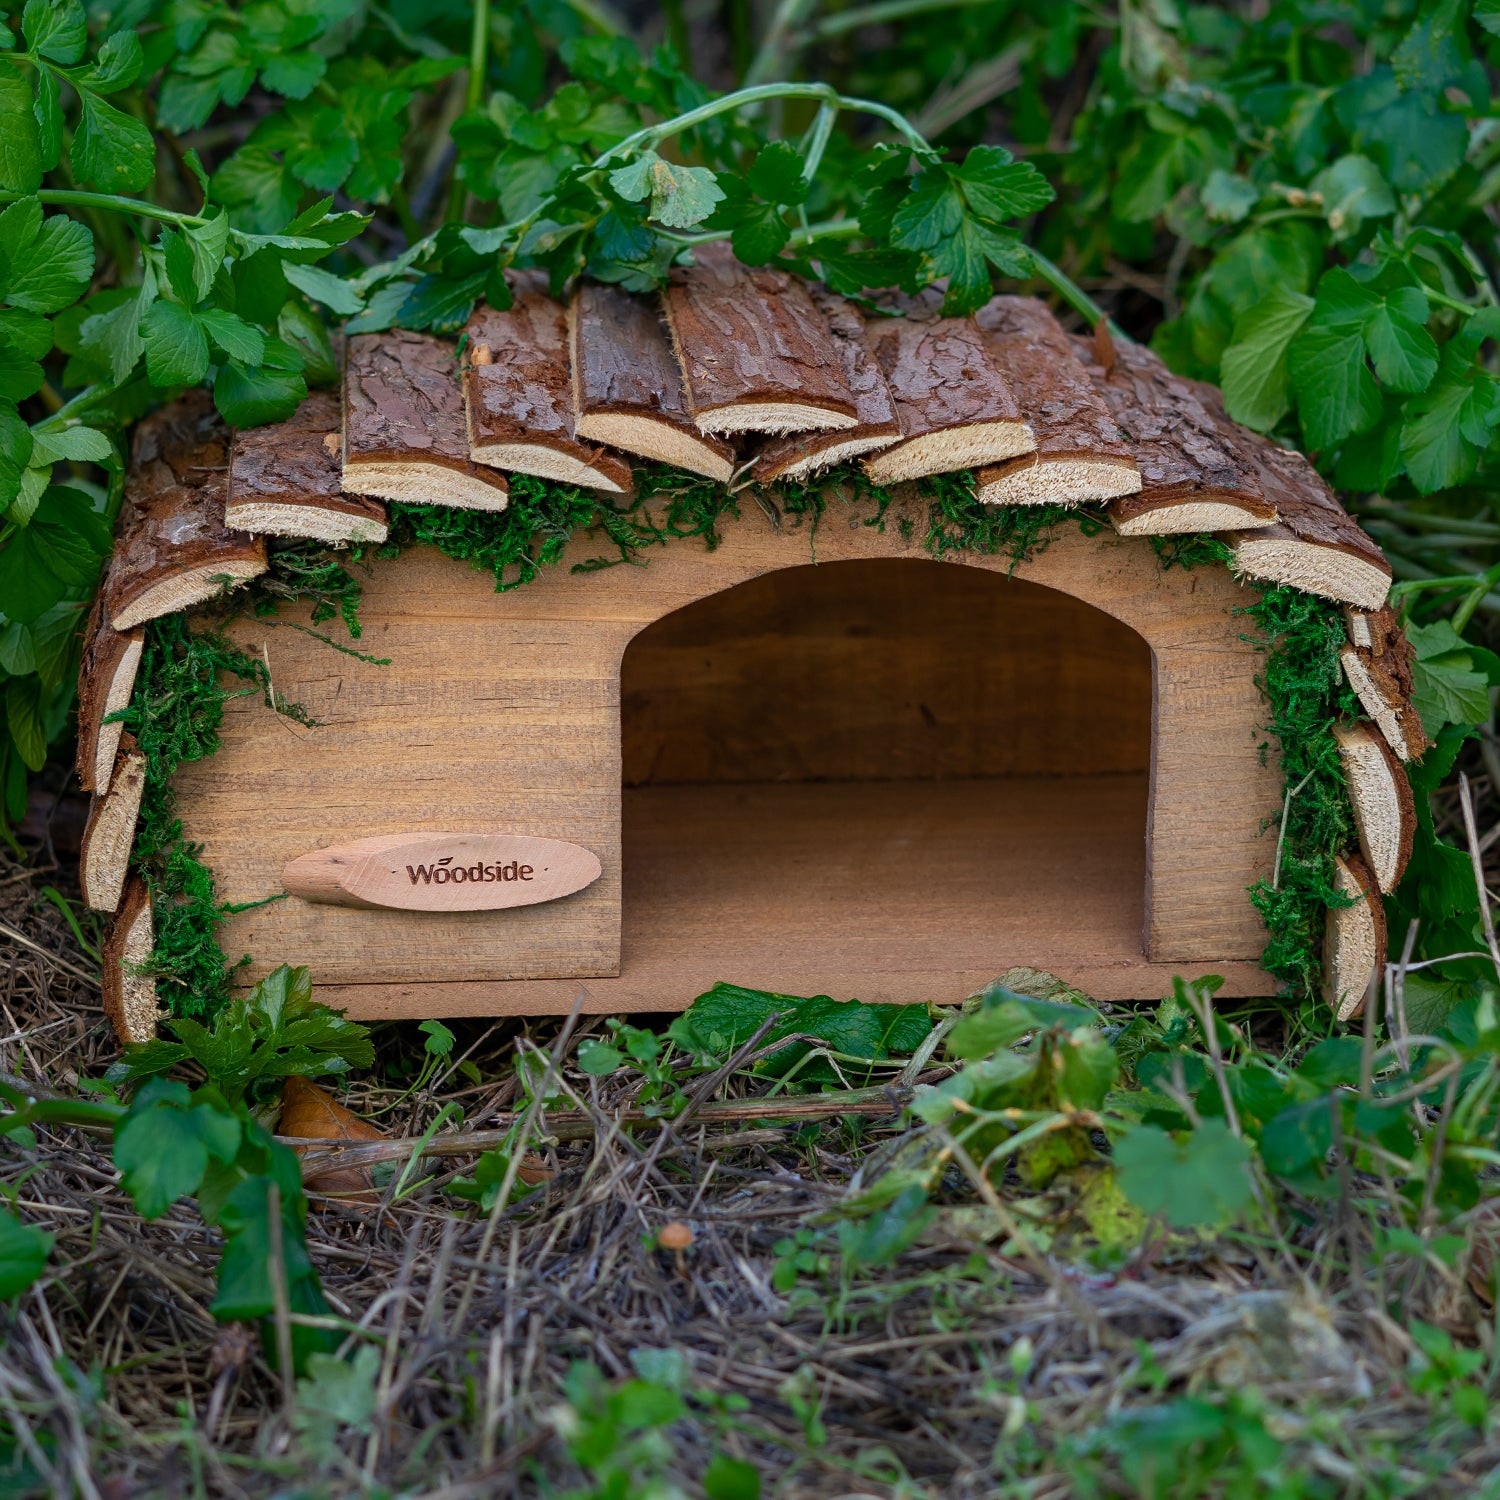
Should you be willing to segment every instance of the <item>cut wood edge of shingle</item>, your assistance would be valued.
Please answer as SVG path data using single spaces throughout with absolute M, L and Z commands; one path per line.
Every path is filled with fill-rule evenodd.
M 1337 742 L 1363 858 L 1381 892 L 1390 893 L 1398 885 L 1409 860 L 1416 829 L 1415 803 L 1411 787 L 1397 758 L 1382 736 L 1363 723 L 1335 724 L 1333 731 Z
M 699 408 L 694 413 L 694 419 L 700 431 L 708 435 L 728 435 L 746 433 L 786 435 L 809 431 L 842 430 L 857 426 L 857 417 L 851 407 L 836 408 L 799 401 L 777 400 L 751 400 Z
M 91 910 L 111 914 L 119 907 L 126 880 L 145 783 L 146 760 L 128 736 L 116 757 L 108 793 L 94 798 L 80 848 L 79 879 L 85 903 Z
M 169 571 L 130 597 L 109 622 L 116 631 L 128 631 L 151 620 L 190 609 L 265 573 L 268 567 L 262 542 L 256 540 L 259 555 L 214 561 L 177 571 Z
M 1036 443 L 1031 427 L 1023 421 L 995 420 L 935 429 L 893 445 L 863 462 L 862 466 L 872 482 L 880 484 L 897 483 L 945 473 L 977 469 L 1034 452 Z
M 723 483 L 731 479 L 735 468 L 734 453 L 727 445 L 685 430 L 678 424 L 639 413 L 615 412 L 595 412 L 575 417 L 575 431 L 578 437 L 603 444 Z
M 1345 1021 L 1362 1014 L 1369 991 L 1385 965 L 1387 941 L 1385 914 L 1375 882 L 1360 856 L 1351 854 L 1334 858 L 1336 891 L 1352 900 L 1352 905 L 1328 909 L 1325 930 L 1324 967 L 1325 998 L 1339 1021 Z
M 96 634 L 86 642 L 79 678 L 77 771 L 82 789 L 100 795 L 108 792 L 124 725 L 112 716 L 121 713 L 130 703 L 144 644 L 143 630 L 120 634 L 99 619 Z M 98 638 L 104 631 L 109 635 L 106 642 Z
M 461 509 L 501 512 L 508 505 L 508 486 L 502 474 L 478 475 L 425 459 L 345 462 L 342 472 L 342 485 L 350 492 L 407 504 L 440 505 Z
M 149 1042 L 155 1038 L 162 1015 L 155 979 L 143 972 L 152 955 L 155 939 L 153 910 L 146 884 L 137 876 L 131 876 L 118 910 L 108 926 L 102 950 L 102 1006 L 120 1042 L 125 1045 Z
M 1039 454 L 1033 452 L 976 471 L 976 496 L 983 503 L 1001 505 L 1075 505 L 1108 500 L 1140 491 L 1142 480 L 1134 461 L 1104 456 Z
M 1413 746 L 1408 736 L 1401 704 L 1393 700 L 1370 672 L 1356 647 L 1347 644 L 1340 648 L 1340 659 L 1346 678 L 1365 711 L 1375 723 L 1392 751 L 1403 761 L 1419 759 L 1425 746 Z
M 1259 533 L 1235 534 L 1226 538 L 1232 550 L 1234 570 L 1257 580 L 1286 585 L 1324 598 L 1372 610 L 1382 607 L 1390 588 L 1391 574 L 1363 557 L 1336 547 L 1302 540 L 1284 526 L 1272 526 Z
M 1158 501 L 1125 498 L 1111 507 L 1111 520 L 1116 531 L 1122 536 L 1149 536 L 1180 535 L 1227 531 L 1247 531 L 1274 525 L 1277 519 L 1274 509 L 1254 501 L 1248 502 L 1221 494 L 1214 498 L 1193 497 Z
M 226 505 L 226 525 L 254 534 L 264 534 L 280 538 L 313 540 L 336 546 L 384 542 L 389 534 L 386 520 L 369 513 L 362 514 L 352 509 L 320 504 L 313 501 L 287 502 L 252 500 Z
M 778 440 L 773 452 L 765 453 L 753 464 L 751 478 L 761 483 L 787 479 L 808 480 L 840 464 L 886 448 L 900 440 L 900 432 L 875 433 L 866 431 L 856 434 L 812 435 L 804 445 L 787 440 Z
M 542 442 L 509 441 L 489 444 L 471 444 L 470 455 L 474 461 L 512 474 L 525 474 L 579 487 L 627 495 L 632 489 L 630 464 L 612 455 L 600 454 L 582 458 Z

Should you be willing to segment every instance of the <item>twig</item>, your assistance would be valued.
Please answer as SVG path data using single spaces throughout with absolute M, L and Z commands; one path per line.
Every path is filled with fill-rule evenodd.
M 1485 939 L 1497 978 L 1500 978 L 1500 946 L 1497 942 L 1488 893 L 1484 877 L 1472 799 L 1468 778 L 1465 773 L 1460 773 L 1460 798 L 1466 837 L 1475 879 Z
M 100 986 L 100 976 L 96 973 L 90 973 L 74 964 L 67 959 L 50 951 L 7 924 L 0 922 L 0 935 L 20 944 L 55 963 L 69 972 L 97 988 Z

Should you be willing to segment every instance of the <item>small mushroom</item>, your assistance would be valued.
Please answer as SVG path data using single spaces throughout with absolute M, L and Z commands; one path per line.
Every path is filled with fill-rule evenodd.
M 677 1252 L 679 1256 L 684 1251 L 691 1246 L 695 1238 L 694 1233 L 690 1226 L 680 1221 L 673 1221 L 663 1226 L 659 1231 L 657 1237 L 658 1248 Z

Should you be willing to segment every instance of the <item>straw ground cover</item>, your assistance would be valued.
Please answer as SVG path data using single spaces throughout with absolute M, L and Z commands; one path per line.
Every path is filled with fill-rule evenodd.
M 1070 994 L 1015 973 L 957 1028 L 913 1010 L 874 1018 L 887 1047 L 827 1031 L 826 1012 L 779 997 L 722 996 L 668 1033 L 593 1021 L 378 1029 L 372 1059 L 339 1096 L 386 1135 L 357 1158 L 324 1144 L 306 1174 L 357 1164 L 341 1193 L 314 1196 L 305 1239 L 327 1312 L 299 1315 L 284 1296 L 262 1325 L 214 1317 L 225 1240 L 185 1198 L 146 1223 L 120 1180 L 107 1129 L 47 1124 L 0 1141 L 11 1206 L 54 1239 L 41 1279 L 0 1310 L 0 1469 L 8 1493 L 573 1495 L 1294 1496 L 1490 1494 L 1500 1458 L 1488 1404 L 1500 1359 L 1494 1337 L 1495 1016 L 1472 1006 L 1439 1038 L 1411 1034 L 1392 1016 L 1393 1044 L 1322 1038 L 1315 1015 L 1257 1008 L 1206 1032 L 1191 988 L 1158 1011 L 1093 1014 Z M 48 844 L 0 870 L 6 968 L 0 1071 L 39 1098 L 79 1099 L 116 1056 L 98 1005 L 94 962 L 42 888 L 69 889 Z M 311 1334 L 330 1352 L 292 1361 L 291 1341 Z M 1481 779 L 1481 827 L 1500 811 Z M 1438 822 L 1461 827 L 1461 810 L 1447 798 Z M 294 1247 L 269 1242 L 273 1276 Z

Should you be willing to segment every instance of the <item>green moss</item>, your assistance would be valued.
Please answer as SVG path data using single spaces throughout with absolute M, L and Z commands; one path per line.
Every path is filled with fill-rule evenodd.
M 978 498 L 972 473 L 964 472 L 934 476 L 919 481 L 918 490 L 929 506 L 923 546 L 938 559 L 954 552 L 1009 556 L 1013 569 L 1047 547 L 1060 526 L 1075 525 L 1087 536 L 1095 535 L 1107 528 L 1107 519 L 1099 507 L 1067 507 L 1058 505 L 1014 506 L 988 505 Z

